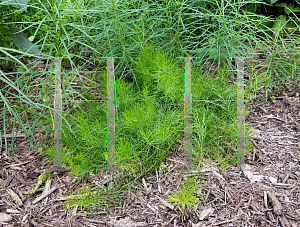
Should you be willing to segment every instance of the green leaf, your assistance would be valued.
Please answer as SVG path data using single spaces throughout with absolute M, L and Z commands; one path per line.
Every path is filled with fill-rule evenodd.
M 35 192 L 43 191 L 45 189 L 43 188 L 38 188 Z
M 32 194 L 33 194 L 38 190 L 39 186 L 43 183 L 45 176 L 45 172 L 43 172 L 38 179 L 38 183 L 37 184 L 30 192 Z
M 32 42 L 34 40 L 34 36 L 31 36 L 27 39 Z
M 286 26 L 286 16 L 284 15 L 279 15 L 281 16 L 277 17 L 276 21 L 273 25 L 272 28 L 273 28 L 275 32 L 279 32 L 280 30 Z
M 16 28 L 12 26 L 10 27 L 11 31 L 11 34 L 10 34 L 13 41 L 16 46 L 20 49 L 28 54 L 37 55 L 43 55 L 43 54 L 39 49 L 35 47 L 36 46 L 22 34 L 19 29 Z
M 4 2 L 10 5 L 11 6 L 16 7 L 14 8 L 20 9 L 25 12 L 27 12 L 27 10 L 28 0 L 1 0 Z
M 281 27 L 285 25 L 284 24 L 286 23 L 286 16 L 285 15 L 281 15 L 277 18 L 278 20 L 278 22 Z
M 299 7 L 295 7 L 293 10 L 293 12 L 300 12 L 300 8 Z
M 271 0 L 271 4 L 273 4 L 277 2 L 279 0 Z
M 256 12 L 258 8 L 259 8 L 261 4 L 259 3 L 250 3 L 246 8 L 247 12 L 257 13 Z
M 85 98 L 89 100 L 90 98 L 91 100 L 91 98 L 88 92 L 83 92 L 82 94 L 84 97 Z
M 285 8 L 284 10 L 287 15 L 288 15 L 293 11 L 294 5 L 295 4 L 291 3 L 286 7 Z
M 45 179 L 45 185 L 46 183 L 50 178 L 51 173 L 47 170 L 47 173 Z
M 287 4 L 285 3 L 278 3 L 280 4 L 276 4 L 275 6 L 280 7 L 287 7 Z

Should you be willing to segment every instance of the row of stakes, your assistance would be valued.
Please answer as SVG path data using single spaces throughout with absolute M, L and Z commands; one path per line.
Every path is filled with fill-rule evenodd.
M 220 102 L 216 100 L 192 100 L 192 93 L 191 62 L 194 57 L 176 57 L 185 59 L 185 71 L 184 106 L 184 170 L 187 172 L 191 171 L 192 167 L 192 101 L 209 102 Z M 245 150 L 245 116 L 244 111 L 245 111 L 244 88 L 244 58 L 240 57 L 229 57 L 237 59 L 237 100 L 224 100 L 227 101 L 233 101 L 237 102 L 237 144 L 236 167 L 232 170 L 237 171 L 246 171 L 244 162 Z M 102 57 L 107 59 L 107 167 L 112 177 L 115 166 L 115 151 L 114 147 L 115 137 L 115 111 L 114 106 L 115 102 L 114 98 L 115 89 L 114 82 L 115 78 L 114 71 L 114 58 L 122 58 L 120 57 Z M 55 85 L 54 108 L 54 168 L 58 170 L 62 170 L 62 104 L 61 73 L 61 57 L 55 57 Z

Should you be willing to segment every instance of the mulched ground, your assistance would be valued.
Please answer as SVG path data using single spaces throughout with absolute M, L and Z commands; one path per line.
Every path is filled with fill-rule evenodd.
M 204 177 L 198 183 L 206 195 L 202 204 L 194 214 L 187 214 L 181 223 L 179 211 L 165 204 L 168 195 L 180 188 L 180 175 L 183 165 L 183 151 L 181 145 L 170 154 L 164 163 L 171 171 L 160 172 L 157 176 L 145 176 L 146 188 L 136 188 L 136 194 L 125 193 L 122 207 L 111 207 L 110 212 L 105 210 L 92 214 L 81 212 L 75 214 L 63 207 L 64 196 L 68 196 L 73 190 L 89 187 L 93 190 L 96 184 L 104 185 L 107 179 L 105 172 L 90 178 L 88 183 L 80 183 L 78 179 L 71 179 L 68 172 L 58 173 L 52 172 L 48 193 L 42 197 L 42 191 L 31 196 L 30 191 L 36 184 L 38 176 L 46 169 L 53 169 L 52 165 L 44 161 L 38 153 L 34 152 L 28 154 L 28 142 L 19 140 L 15 145 L 13 157 L 4 157 L 3 150 L 0 155 L 0 226 L 110 226 L 114 227 L 121 226 L 168 226 L 172 227 L 189 226 L 196 227 L 213 226 L 228 227 L 239 226 L 293 227 L 300 226 L 300 188 L 299 184 L 300 172 L 299 133 L 300 135 L 299 98 L 298 87 L 292 87 L 275 100 L 263 104 L 263 100 L 256 100 L 252 103 L 246 103 L 246 108 L 250 110 L 245 120 L 256 128 L 250 154 L 245 157 L 246 167 L 253 170 L 236 171 L 231 166 L 224 170 L 217 164 L 206 158 L 205 165 L 201 171 Z

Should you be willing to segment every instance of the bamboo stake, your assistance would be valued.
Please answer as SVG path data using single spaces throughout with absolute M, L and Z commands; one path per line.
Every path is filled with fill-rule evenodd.
M 192 57 L 186 57 L 185 60 L 185 81 L 184 102 L 184 153 L 184 161 L 185 169 L 188 173 L 191 169 L 192 153 L 192 102 L 191 83 L 192 85 L 191 78 L 191 63 Z
M 62 101 L 61 80 L 61 58 L 56 56 L 55 61 L 55 86 L 54 107 L 55 111 L 54 116 L 54 164 L 55 168 L 60 169 L 62 168 Z

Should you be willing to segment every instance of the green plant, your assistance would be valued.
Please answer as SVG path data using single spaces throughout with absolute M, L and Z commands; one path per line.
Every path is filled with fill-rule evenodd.
M 246 96 L 248 94 L 253 94 L 254 92 L 254 100 L 256 97 L 256 95 L 258 92 L 259 91 L 265 87 L 265 84 L 262 82 L 266 81 L 266 73 L 264 72 L 261 73 L 255 72 L 254 75 L 250 75 L 249 78 L 249 86 L 246 87 L 245 92 Z
M 185 181 L 181 180 L 182 189 L 179 191 L 169 196 L 167 200 L 172 203 L 180 210 L 181 214 L 181 219 L 183 219 L 183 216 L 188 212 L 192 212 L 197 209 L 197 207 L 201 204 L 199 204 L 204 195 L 201 191 L 199 186 L 197 185 L 196 184 L 195 180 L 195 176 Z
M 77 189 L 67 198 L 67 202 L 63 204 L 65 208 L 71 208 L 75 214 L 78 210 L 82 212 L 86 210 L 97 212 L 96 211 L 103 207 L 106 207 L 109 211 L 109 204 L 111 203 L 115 203 L 121 206 L 121 203 L 117 201 L 123 197 L 111 191 L 112 187 L 106 190 L 105 189 L 101 189 L 97 187 L 96 191 L 92 191 L 89 187 L 83 187 L 81 191 Z
M 43 191 L 45 189 L 43 188 L 39 188 L 43 183 L 47 184 L 45 183 L 50 179 L 50 175 L 51 175 L 49 171 L 47 170 L 45 175 L 45 171 L 39 176 L 37 185 L 29 192 L 32 194 L 33 194 L 39 191 Z
M 225 65 L 222 67 L 224 68 L 218 69 L 218 72 L 221 77 L 221 81 L 225 81 L 225 80 L 228 76 L 227 66 Z

